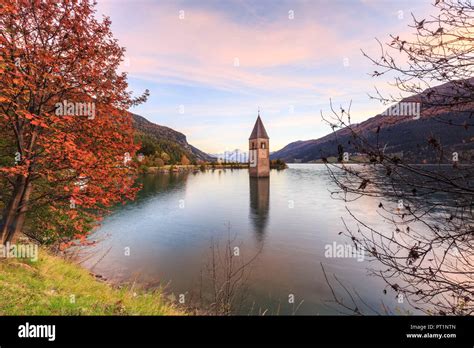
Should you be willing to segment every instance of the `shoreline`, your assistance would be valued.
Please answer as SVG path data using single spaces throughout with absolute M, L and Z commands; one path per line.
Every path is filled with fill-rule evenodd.
M 210 170 L 221 169 L 248 169 L 248 164 L 244 163 L 244 164 L 219 164 L 211 165 L 213 164 L 190 165 L 167 165 L 160 167 L 147 167 L 146 169 L 140 170 L 140 173 L 146 174 L 167 173 L 172 173 L 195 172 L 202 172 Z
M 178 173 L 191 172 L 195 173 L 200 172 L 210 171 L 218 169 L 227 169 L 231 170 L 238 169 L 249 169 L 249 163 L 236 163 L 234 164 L 211 164 L 189 165 L 167 165 L 160 167 L 151 167 L 143 168 L 139 170 L 140 174 L 145 174 L 168 173 Z M 289 167 L 285 164 L 280 164 L 282 165 L 271 166 L 270 169 L 283 170 Z

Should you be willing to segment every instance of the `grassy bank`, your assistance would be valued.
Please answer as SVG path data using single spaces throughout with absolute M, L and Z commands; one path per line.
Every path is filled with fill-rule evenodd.
M 160 292 L 143 292 L 126 288 L 115 288 L 108 284 L 98 280 L 86 270 L 74 263 L 53 255 L 40 248 L 37 262 L 20 259 L 0 259 L 0 315 L 183 315 L 181 311 L 168 304 Z

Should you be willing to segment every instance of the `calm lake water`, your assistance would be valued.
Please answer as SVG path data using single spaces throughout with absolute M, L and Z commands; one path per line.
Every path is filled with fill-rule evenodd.
M 229 236 L 236 239 L 231 244 L 240 248 L 235 260 L 248 260 L 258 254 L 249 267 L 250 273 L 244 300 L 235 314 L 287 314 L 312 315 L 337 314 L 338 307 L 329 303 L 331 293 L 321 269 L 322 263 L 341 297 L 345 292 L 334 282 L 333 273 L 349 289 L 355 289 L 368 304 L 379 310 L 382 302 L 395 312 L 406 307 L 398 302 L 395 293 L 389 289 L 384 293 L 385 286 L 381 279 L 368 273 L 369 262 L 354 258 L 331 258 L 325 256 L 326 245 L 351 244 L 347 237 L 338 234 L 344 229 L 341 217 L 351 226 L 355 225 L 347 212 L 345 203 L 331 198 L 330 189 L 334 187 L 323 164 L 294 164 L 284 171 L 271 170 L 270 179 L 250 179 L 247 170 L 220 170 L 183 174 L 160 174 L 143 176 L 139 180 L 143 186 L 136 201 L 117 208 L 107 217 L 92 237 L 100 242 L 95 246 L 88 248 L 87 253 L 94 256 L 85 261 L 85 265 L 108 279 L 120 282 L 135 282 L 148 286 L 166 285 L 169 294 L 185 294 L 185 299 L 192 299 L 205 280 L 201 280 L 209 264 L 210 247 L 217 241 L 224 247 Z M 376 212 L 380 199 L 367 197 L 350 204 L 352 212 L 375 226 L 384 222 Z M 295 303 L 289 303 L 293 295 Z M 397 205 L 393 202 L 383 202 L 388 204 Z

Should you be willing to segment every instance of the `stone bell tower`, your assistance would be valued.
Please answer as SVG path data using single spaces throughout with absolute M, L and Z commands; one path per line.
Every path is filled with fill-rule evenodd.
M 252 177 L 269 177 L 270 170 L 269 147 L 269 138 L 260 117 L 260 111 L 258 111 L 258 116 L 252 132 L 249 138 L 249 175 Z

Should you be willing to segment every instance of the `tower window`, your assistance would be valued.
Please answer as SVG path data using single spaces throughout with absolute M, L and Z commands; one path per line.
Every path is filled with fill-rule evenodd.
M 266 146 L 265 142 L 262 142 L 261 145 L 261 149 L 265 149 L 266 147 Z

